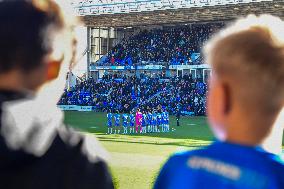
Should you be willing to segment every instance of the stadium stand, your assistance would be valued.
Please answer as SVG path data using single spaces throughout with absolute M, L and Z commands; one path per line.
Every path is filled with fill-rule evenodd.
M 195 54 L 200 52 L 200 50 L 204 43 L 210 36 L 213 33 L 225 24 L 221 22 L 219 23 L 211 23 L 198 25 L 194 25 L 179 27 L 173 27 L 166 29 L 156 29 L 149 31 L 145 30 L 129 38 L 124 40 L 112 49 L 108 54 L 107 58 L 103 61 L 101 65 L 104 66 L 108 65 L 115 66 L 123 66 L 127 65 L 131 66 L 136 63 L 140 64 L 147 64 L 151 63 L 155 64 L 159 63 L 165 64 L 170 63 L 170 65 L 190 65 L 197 64 L 195 61 Z
M 175 77 L 167 78 L 161 77 L 152 78 L 145 76 L 141 78 L 137 78 L 133 76 L 128 76 L 106 75 L 101 79 L 97 81 L 91 78 L 83 82 L 68 90 L 66 89 L 61 99 L 58 104 L 61 105 L 71 105 L 90 106 L 94 106 L 96 111 L 101 111 L 105 112 L 110 111 L 129 112 L 134 108 L 139 107 L 145 110 L 157 110 L 163 108 L 168 110 L 172 115 L 178 109 L 185 114 L 194 115 L 205 115 L 205 98 L 207 90 L 207 84 L 195 79 L 192 79 L 191 75 L 186 75 L 182 78 Z
M 65 105 L 91 106 L 97 111 L 108 112 L 110 111 L 129 112 L 135 108 L 139 107 L 143 110 L 157 110 L 162 108 L 167 110 L 171 114 L 175 114 L 178 108 L 183 114 L 192 115 L 205 115 L 205 98 L 207 89 L 207 85 L 204 81 L 197 77 L 197 79 L 189 74 L 184 74 L 182 77 L 172 76 L 167 77 L 160 72 L 157 77 L 148 76 L 141 74 L 140 77 L 130 76 L 125 71 L 124 75 L 112 74 L 114 75 L 105 75 L 99 80 L 91 77 L 73 87 L 66 90 L 58 104 Z M 95 64 L 99 66 L 128 66 L 156 64 L 163 64 L 167 69 L 169 65 L 194 65 L 204 63 L 196 60 L 195 55 L 199 53 L 204 42 L 216 31 L 224 25 L 223 21 L 218 23 L 197 24 L 179 27 L 171 27 L 164 29 L 143 30 L 137 34 L 125 39 L 111 50 L 103 61 L 99 61 Z
M 66 91 L 58 105 L 94 106 L 97 111 L 107 111 L 111 109 L 117 109 L 121 112 L 129 111 L 136 107 L 141 107 L 146 110 L 148 106 L 155 108 L 168 105 L 167 110 L 173 114 L 177 106 L 184 112 L 190 112 L 194 115 L 204 115 L 205 109 L 205 97 L 207 86 L 205 82 L 208 76 L 204 69 L 211 69 L 203 66 L 203 60 L 200 49 L 210 36 L 221 28 L 227 23 L 242 15 L 246 15 L 248 10 L 255 14 L 264 13 L 274 13 L 283 18 L 283 14 L 280 10 L 284 2 L 279 0 L 269 1 L 257 0 L 247 1 L 242 3 L 236 0 L 229 1 L 196 1 L 184 4 L 181 0 L 174 3 L 163 1 L 156 6 L 154 1 L 144 2 L 132 0 L 126 2 L 102 0 L 103 1 L 72 0 L 71 3 L 88 28 L 89 37 L 88 66 L 89 71 L 87 80 Z M 128 75 L 124 76 L 102 76 L 109 71 L 113 72 L 132 70 L 137 75 L 144 71 L 156 72 L 168 70 L 168 75 L 179 75 L 165 79 L 139 78 Z M 194 78 L 198 75 L 202 75 L 204 82 L 191 80 L 187 81 L 180 78 L 185 76 L 183 70 L 193 74 Z M 98 32 L 110 29 L 111 27 L 116 33 L 110 37 L 110 33 L 97 35 L 94 31 Z M 134 4 L 146 4 L 136 10 Z M 151 92 L 145 92 L 149 87 Z M 199 87 L 204 88 L 200 93 Z M 158 7 L 159 11 L 155 11 Z

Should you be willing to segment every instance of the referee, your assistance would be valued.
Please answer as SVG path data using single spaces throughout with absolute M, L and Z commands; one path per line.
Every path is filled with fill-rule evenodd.
M 177 108 L 176 112 L 176 116 L 177 126 L 180 126 L 180 121 L 181 113 L 179 108 Z

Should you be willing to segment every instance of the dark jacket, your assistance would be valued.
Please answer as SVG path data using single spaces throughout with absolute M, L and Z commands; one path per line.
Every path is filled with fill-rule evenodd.
M 57 109 L 45 111 L 44 107 L 33 99 L 29 98 L 25 95 L 15 92 L 1 91 L 0 94 L 0 127 L 1 131 L 0 136 L 0 188 L 7 189 L 81 189 L 92 189 L 90 188 L 106 189 L 113 188 L 112 179 L 107 166 L 101 157 L 102 150 L 93 137 L 80 134 L 63 125 L 63 113 Z

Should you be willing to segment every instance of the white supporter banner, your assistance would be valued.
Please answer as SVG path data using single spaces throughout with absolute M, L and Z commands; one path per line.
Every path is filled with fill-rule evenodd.
M 207 64 L 202 64 L 200 65 L 171 65 L 170 64 L 169 69 L 173 70 L 174 69 L 211 69 L 211 67 Z
M 78 106 L 78 111 L 92 111 L 92 106 Z
M 92 111 L 93 109 L 93 107 L 91 106 L 85 106 L 69 105 L 58 105 L 58 109 L 59 108 L 64 111 Z

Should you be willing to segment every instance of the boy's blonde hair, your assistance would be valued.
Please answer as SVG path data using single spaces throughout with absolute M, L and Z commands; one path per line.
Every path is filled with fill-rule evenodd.
M 217 78 L 229 83 L 233 91 L 233 98 L 237 99 L 243 108 L 252 114 L 259 115 L 274 115 L 279 112 L 284 102 L 284 22 L 279 18 L 267 15 L 258 16 L 250 15 L 247 17 L 239 20 L 220 32 L 210 40 L 204 48 L 204 53 L 206 58 L 206 62 L 212 65 L 213 73 Z

